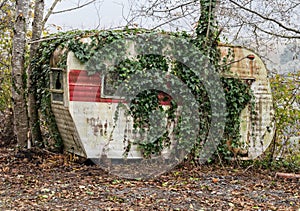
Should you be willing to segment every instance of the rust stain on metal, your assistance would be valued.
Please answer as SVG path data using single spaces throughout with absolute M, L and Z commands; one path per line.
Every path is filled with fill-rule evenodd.
M 270 84 L 267 75 L 267 71 L 264 64 L 257 54 L 255 54 L 249 50 L 239 47 L 221 46 L 220 48 L 222 56 L 227 56 L 229 49 L 233 50 L 233 55 L 232 60 L 236 61 L 231 64 L 230 72 L 225 74 L 226 77 L 237 77 L 245 81 L 251 88 L 255 97 L 255 109 L 256 115 L 253 116 L 249 107 L 244 109 L 241 116 L 241 135 L 242 133 L 241 142 L 245 143 L 247 149 L 248 147 L 248 157 L 245 159 L 253 159 L 262 154 L 268 147 L 274 135 L 275 126 L 273 121 L 274 113 Z
M 93 133 L 96 136 L 106 136 L 108 135 L 108 131 L 109 125 L 107 124 L 109 124 L 107 120 L 102 120 L 98 118 L 100 117 L 95 118 L 91 117 L 93 118 L 87 118 L 87 123 L 90 127 L 91 126 Z

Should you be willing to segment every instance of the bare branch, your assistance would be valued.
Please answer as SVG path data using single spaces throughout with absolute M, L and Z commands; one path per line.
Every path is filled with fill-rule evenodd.
M 43 29 L 45 25 L 45 24 L 48 20 L 53 11 L 57 4 L 60 0 L 54 0 L 54 1 L 45 17 L 43 21 Z
M 160 24 L 152 28 L 152 30 L 158 29 L 158 28 L 162 26 L 170 23 L 176 20 L 183 18 L 183 16 L 177 16 L 179 17 L 175 17 L 168 20 L 167 21 Z M 192 14 L 193 12 L 193 11 L 189 13 L 185 16 Z
M 300 36 L 293 36 L 285 35 L 281 34 L 268 31 L 261 28 L 256 25 L 251 24 L 252 26 L 253 27 L 267 34 L 282 38 L 291 39 L 300 39 Z
M 244 26 L 244 24 L 241 24 L 239 28 L 238 29 L 238 30 L 235 35 L 233 39 L 233 40 L 237 40 L 241 31 Z
M 60 37 L 46 37 L 41 39 L 35 40 L 33 40 L 26 43 L 28 44 L 32 44 L 41 42 L 51 40 L 57 39 Z
M 54 12 L 51 13 L 53 14 L 57 14 L 61 13 L 68 12 L 82 8 L 91 4 L 95 2 L 97 0 L 92 0 L 84 4 L 80 5 L 79 5 L 76 7 L 71 8 L 67 9 Z
M 94 28 L 98 29 L 100 27 L 101 23 L 101 18 L 99 10 L 100 10 L 100 7 L 97 8 L 95 3 L 94 7 L 95 7 L 98 19 L 98 25 Z M 103 3 L 102 1 L 101 3 Z
M 123 3 L 117 3 L 116 1 L 116 4 L 121 6 L 122 8 L 122 17 L 126 22 L 126 26 L 127 26 L 131 25 L 132 21 L 136 18 L 134 17 L 133 16 L 130 20 L 129 18 L 130 14 L 127 15 L 127 17 L 125 16 L 124 11 L 124 7 L 125 7 Z M 133 7 L 131 3 L 129 11 L 131 12 Z
M 159 0 L 157 0 L 146 10 L 146 15 L 152 8 L 156 7 Z
M 289 12 L 290 10 L 294 9 L 300 5 L 300 1 L 299 3 L 297 3 L 291 7 L 286 10 L 282 11 L 285 13 Z
M 280 22 L 272 18 L 267 17 L 255 11 L 245 7 L 232 0 L 229 0 L 229 1 L 237 6 L 242 9 L 256 15 L 261 18 L 265 20 L 270 21 L 275 23 L 280 27 L 288 31 L 294 32 L 295 33 L 300 34 L 300 31 L 293 28 L 288 27 L 283 24 Z
M 166 10 L 153 10 L 153 12 L 162 13 L 170 12 L 176 10 L 176 9 L 184 7 L 197 2 L 200 0 L 193 0 L 186 3 L 182 4 L 179 5 Z

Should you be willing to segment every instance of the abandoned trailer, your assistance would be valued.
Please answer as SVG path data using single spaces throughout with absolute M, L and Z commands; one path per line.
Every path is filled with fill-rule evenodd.
M 134 143 L 137 139 L 141 138 L 139 133 L 135 132 L 133 118 L 117 106 L 125 100 L 115 94 L 114 79 L 111 75 L 101 75 L 101 73 L 90 74 L 85 63 L 80 62 L 73 52 L 59 47 L 53 54 L 51 60 L 51 74 L 50 79 L 51 105 L 60 134 L 63 140 L 65 150 L 87 158 L 98 158 L 105 157 L 111 159 L 123 159 L 126 150 L 126 159 L 139 159 L 143 157 L 139 147 L 134 144 L 128 149 L 128 143 Z M 250 87 L 255 98 L 254 111 L 254 116 L 250 104 L 244 108 L 240 116 L 240 133 L 241 149 L 246 150 L 246 154 L 242 159 L 253 159 L 259 156 L 267 149 L 270 144 L 274 134 L 273 112 L 272 96 L 266 68 L 260 57 L 251 51 L 242 47 L 224 46 L 218 46 L 223 57 L 233 50 L 234 60 L 230 65 L 230 72 L 222 73 L 225 78 L 239 78 Z M 169 157 L 173 141 L 173 136 L 169 135 L 171 144 L 163 149 L 161 153 L 165 158 Z M 58 65 L 60 56 L 66 55 L 66 65 L 63 69 Z M 167 124 L 167 120 L 161 119 L 165 125 L 165 130 L 173 130 L 175 126 L 171 124 Z M 170 106 L 169 100 L 166 102 L 160 101 L 160 104 L 165 108 Z M 81 42 L 90 43 L 89 38 L 84 37 Z M 118 112 L 118 120 L 115 119 L 116 112 Z

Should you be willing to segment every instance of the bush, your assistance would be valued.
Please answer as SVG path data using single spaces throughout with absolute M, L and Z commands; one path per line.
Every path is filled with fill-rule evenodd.
M 276 129 L 274 139 L 271 148 L 270 152 L 271 160 L 274 158 L 294 163 L 300 165 L 300 101 L 300 71 L 294 73 L 290 73 L 287 75 L 280 75 L 278 74 L 271 78 L 271 84 L 274 104 L 275 114 L 275 119 Z

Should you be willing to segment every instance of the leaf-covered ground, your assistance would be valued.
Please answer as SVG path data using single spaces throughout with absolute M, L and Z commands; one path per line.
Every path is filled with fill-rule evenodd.
M 17 152 L 13 149 L 0 147 L 0 210 L 300 210 L 300 179 L 286 179 L 276 178 L 274 172 L 252 169 L 254 168 L 244 169 L 225 168 L 206 166 L 190 169 L 186 167 L 177 168 L 168 173 L 149 180 L 127 180 L 105 173 L 100 167 L 71 162 L 68 155 L 53 154 L 45 151 L 36 150 Z

